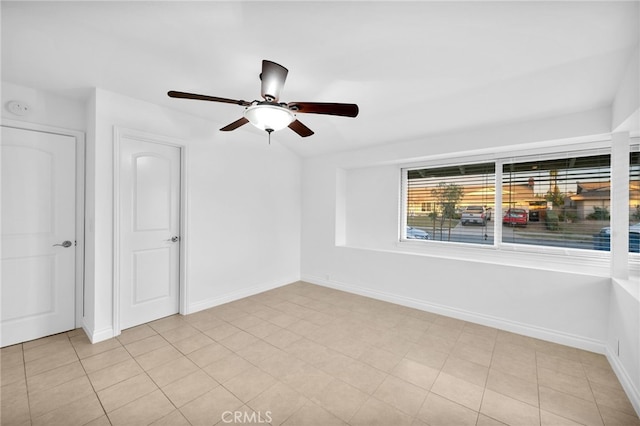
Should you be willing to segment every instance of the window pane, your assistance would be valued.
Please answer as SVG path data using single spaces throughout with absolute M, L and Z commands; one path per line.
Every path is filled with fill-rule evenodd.
M 503 198 L 502 213 L 503 231 L 502 242 L 512 243 L 564 247 L 571 248 L 608 250 L 608 235 L 610 220 L 610 154 L 578 157 L 567 155 L 562 158 L 508 163 L 503 165 Z
M 630 154 L 630 177 L 629 188 L 630 216 L 629 221 L 630 225 L 629 244 L 629 252 L 640 253 L 640 152 L 638 152 L 638 147 L 635 147 Z
M 493 211 L 495 196 L 495 163 L 483 163 L 407 170 L 407 198 L 406 203 L 407 239 L 422 239 L 479 244 L 493 244 L 493 227 L 490 222 Z

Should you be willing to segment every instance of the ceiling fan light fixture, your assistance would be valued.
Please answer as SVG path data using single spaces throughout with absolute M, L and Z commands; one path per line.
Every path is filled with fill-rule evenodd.
M 244 112 L 245 118 L 258 129 L 268 131 L 277 131 L 286 127 L 295 120 L 294 114 L 287 108 L 271 104 L 263 104 L 260 103 L 247 107 Z

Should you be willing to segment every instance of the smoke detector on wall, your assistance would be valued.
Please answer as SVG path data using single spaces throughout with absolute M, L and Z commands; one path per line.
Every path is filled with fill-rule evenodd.
M 9 101 L 6 105 L 7 110 L 13 114 L 20 116 L 24 116 L 28 114 L 31 110 L 30 106 L 23 102 L 14 100 L 13 101 Z

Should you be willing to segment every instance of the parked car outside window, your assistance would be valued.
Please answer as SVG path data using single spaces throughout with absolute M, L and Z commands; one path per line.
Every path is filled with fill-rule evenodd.
M 406 238 L 409 239 L 417 239 L 428 240 L 431 238 L 430 237 L 429 233 L 421 229 L 407 226 L 406 231 Z
M 503 217 L 503 224 L 513 226 L 526 226 L 528 223 L 527 211 L 523 209 L 516 209 L 512 208 L 508 209 Z
M 611 227 L 603 227 L 598 233 L 593 235 L 593 247 L 595 250 L 610 251 Z M 640 223 L 638 223 L 629 226 L 629 252 L 636 253 L 640 253 Z

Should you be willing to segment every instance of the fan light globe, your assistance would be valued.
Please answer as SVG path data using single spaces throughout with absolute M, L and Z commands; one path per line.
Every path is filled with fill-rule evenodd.
M 295 118 L 292 112 L 286 108 L 275 105 L 262 104 L 258 104 L 247 107 L 244 113 L 245 118 L 249 120 L 249 122 L 259 129 L 264 130 L 278 131 L 288 126 Z

